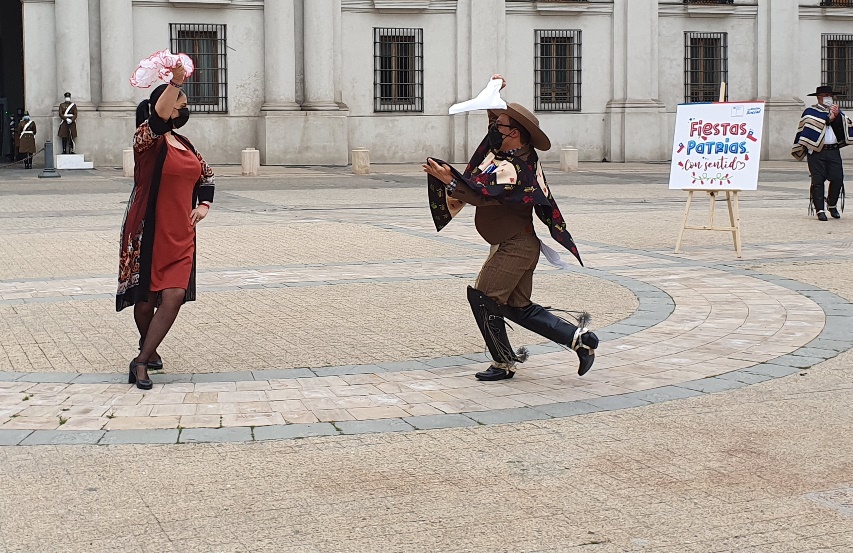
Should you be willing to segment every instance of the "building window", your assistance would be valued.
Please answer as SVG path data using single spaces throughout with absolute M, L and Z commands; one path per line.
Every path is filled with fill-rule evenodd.
M 822 34 L 822 84 L 831 86 L 837 94 L 836 98 L 841 108 L 853 108 L 853 99 L 850 94 L 853 89 L 853 35 Z
M 707 33 L 685 32 L 685 102 L 715 102 L 719 100 L 721 83 L 727 82 L 727 33 Z M 724 99 L 728 100 L 728 88 Z
M 540 111 L 581 111 L 581 30 L 535 30 L 535 110 Z
M 374 112 L 423 112 L 423 30 L 408 28 L 374 28 Z
M 734 0 L 683 0 L 683 4 L 734 4 Z
M 853 0 L 821 0 L 820 5 L 822 7 L 853 7 Z
M 213 113 L 228 113 L 227 80 L 227 58 L 226 25 L 188 24 L 170 24 L 170 40 L 173 53 L 185 53 L 191 57 L 195 64 L 195 71 L 182 87 L 188 98 L 188 106 L 192 112 Z

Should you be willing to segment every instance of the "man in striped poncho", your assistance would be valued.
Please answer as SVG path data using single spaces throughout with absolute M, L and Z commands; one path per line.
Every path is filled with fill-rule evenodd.
M 841 216 L 838 203 L 841 198 L 841 212 L 844 206 L 843 168 L 840 148 L 853 143 L 853 121 L 841 111 L 834 101 L 835 93 L 830 86 L 819 86 L 815 93 L 808 95 L 817 97 L 818 103 L 805 109 L 801 118 L 791 154 L 798 160 L 807 159 L 811 178 L 810 209 L 815 211 L 819 220 L 828 221 L 824 207 L 837 220 Z M 829 191 L 826 197 L 824 185 L 829 180 Z

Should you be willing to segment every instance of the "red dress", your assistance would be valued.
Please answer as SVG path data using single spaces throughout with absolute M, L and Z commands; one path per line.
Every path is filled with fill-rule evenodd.
M 201 163 L 196 155 L 189 150 L 177 148 L 167 142 L 168 147 L 158 194 L 155 218 L 155 232 L 152 259 L 150 291 L 157 292 L 172 288 L 187 289 L 190 279 L 194 260 L 195 246 L 195 229 L 191 221 L 192 201 L 194 188 L 202 173 Z

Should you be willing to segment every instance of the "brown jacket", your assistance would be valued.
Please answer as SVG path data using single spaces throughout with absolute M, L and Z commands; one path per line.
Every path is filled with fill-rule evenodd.
M 36 154 L 36 144 L 35 137 L 37 129 L 34 121 L 30 120 L 31 121 L 21 121 L 18 126 L 15 136 L 17 137 L 18 151 L 25 154 L 27 153 L 32 154 Z
M 77 133 L 76 120 L 78 115 L 76 103 L 72 102 L 64 102 L 59 105 L 58 111 L 61 122 L 59 128 L 58 136 L 61 138 L 77 138 Z M 65 118 L 70 118 L 72 121 L 69 125 Z

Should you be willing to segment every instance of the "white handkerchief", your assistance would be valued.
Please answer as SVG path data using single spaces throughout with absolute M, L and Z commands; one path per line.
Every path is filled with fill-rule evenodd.
M 502 83 L 501 79 L 495 79 L 490 81 L 486 87 L 476 98 L 463 102 L 455 104 L 449 108 L 449 113 L 451 115 L 470 111 L 496 109 L 506 109 L 507 103 L 500 98 L 500 91 Z
M 562 269 L 571 269 L 571 265 L 570 265 L 562 259 L 559 253 L 540 240 L 540 250 L 545 256 L 550 265 Z

